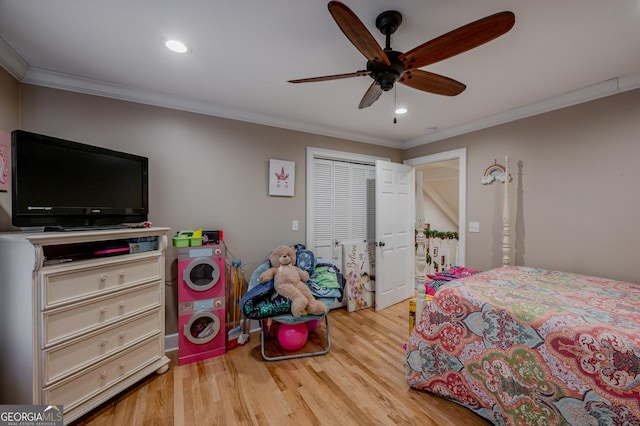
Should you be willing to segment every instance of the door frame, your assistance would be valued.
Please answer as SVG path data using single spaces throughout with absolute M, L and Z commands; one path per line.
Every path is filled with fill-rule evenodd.
M 306 246 L 311 247 L 313 242 L 313 209 L 311 207 L 314 195 L 313 186 L 314 159 L 318 158 L 338 161 L 353 162 L 375 166 L 376 160 L 382 160 L 391 161 L 390 157 L 383 157 L 339 151 L 313 147 L 307 147 L 306 152 L 306 231 L 305 242 Z
M 438 153 L 405 160 L 403 163 L 414 167 L 422 165 L 457 159 L 459 160 L 459 216 L 458 220 L 459 226 L 459 241 L 458 266 L 466 266 L 466 203 L 467 181 L 467 147 Z

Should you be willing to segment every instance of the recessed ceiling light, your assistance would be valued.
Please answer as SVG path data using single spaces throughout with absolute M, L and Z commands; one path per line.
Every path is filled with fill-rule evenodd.
M 178 53 L 188 53 L 189 49 L 187 45 L 177 40 L 168 40 L 165 42 L 165 46 L 172 51 Z
M 408 112 L 409 111 L 405 108 L 402 107 L 398 108 L 395 110 L 396 115 L 397 114 L 404 114 Z

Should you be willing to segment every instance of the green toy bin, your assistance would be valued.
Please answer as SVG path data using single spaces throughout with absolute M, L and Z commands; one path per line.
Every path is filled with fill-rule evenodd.
M 174 247 L 179 248 L 189 247 L 190 243 L 192 232 L 190 231 L 179 231 L 173 238 L 173 243 Z
M 178 248 L 182 248 L 192 246 L 202 246 L 202 237 L 193 237 L 193 231 L 179 231 L 173 238 L 173 245 Z

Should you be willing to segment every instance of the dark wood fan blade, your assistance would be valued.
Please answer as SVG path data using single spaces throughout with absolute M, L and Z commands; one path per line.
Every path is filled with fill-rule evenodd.
M 405 70 L 422 67 L 451 57 L 477 47 L 498 37 L 509 31 L 515 23 L 515 15 L 509 11 L 505 11 L 486 17 L 463 26 L 423 44 L 399 56 L 399 58 L 403 63 Z
M 357 71 L 352 73 L 348 73 L 332 75 L 300 79 L 290 80 L 287 82 L 294 83 L 299 83 L 314 82 L 332 80 L 368 75 L 372 72 L 368 70 Z
M 366 108 L 372 105 L 381 95 L 383 91 L 379 85 L 374 81 L 362 98 L 358 107 L 360 109 Z
M 328 4 L 329 11 L 339 27 L 345 35 L 356 48 L 370 61 L 384 63 L 390 66 L 390 62 L 383 50 L 369 31 L 354 13 L 345 5 L 338 1 L 330 1 Z
M 441 95 L 450 96 L 454 96 L 459 94 L 466 89 L 466 85 L 450 78 L 418 69 L 411 69 L 413 70 L 406 71 L 398 81 L 403 84 L 418 90 Z

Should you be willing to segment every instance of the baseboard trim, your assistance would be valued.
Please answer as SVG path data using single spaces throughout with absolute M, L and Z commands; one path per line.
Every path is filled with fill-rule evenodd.
M 165 339 L 165 353 L 174 351 L 178 350 L 178 333 L 173 333 L 175 334 L 165 335 L 164 341 Z

